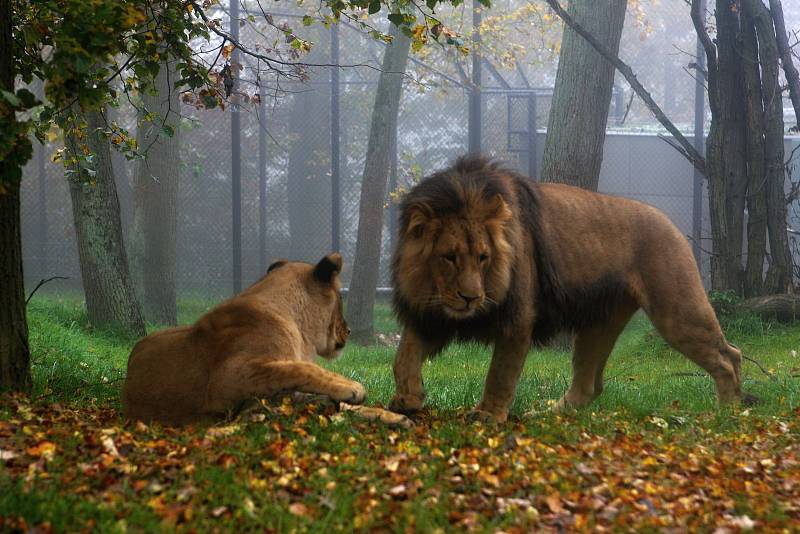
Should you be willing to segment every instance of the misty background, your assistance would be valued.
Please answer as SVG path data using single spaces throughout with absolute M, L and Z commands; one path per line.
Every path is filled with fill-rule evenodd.
M 263 64 L 243 57 L 239 93 L 225 109 L 198 109 L 190 102 L 182 103 L 179 138 L 180 176 L 176 206 L 177 220 L 176 284 L 178 296 L 226 297 L 234 293 L 234 233 L 241 232 L 241 282 L 244 288 L 262 275 L 267 265 L 278 258 L 314 261 L 336 248 L 345 256 L 344 286 L 348 285 L 355 253 L 360 191 L 373 103 L 385 44 L 364 33 L 355 22 L 342 22 L 337 29 L 301 23 L 308 10 L 293 3 L 278 3 L 270 11 L 275 26 L 287 24 L 314 47 L 300 60 L 308 64 L 302 80 L 262 81 Z M 412 53 L 406 71 L 385 210 L 383 240 L 378 287 L 389 286 L 388 267 L 394 233 L 395 206 L 402 193 L 422 177 L 446 165 L 469 149 L 470 135 L 479 137 L 481 151 L 528 175 L 536 175 L 544 143 L 561 38 L 561 24 L 543 2 L 500 1 L 483 13 L 479 44 L 471 41 L 471 6 L 450 7 L 439 15 L 467 38 L 468 56 L 451 47 L 428 46 Z M 687 236 L 692 234 L 694 168 L 658 135 L 664 131 L 618 73 L 611 102 L 599 191 L 647 201 L 665 212 Z M 629 64 L 670 118 L 692 139 L 696 80 L 688 65 L 695 61 L 696 37 L 685 2 L 647 0 L 629 3 L 619 54 Z M 45 147 L 36 142 L 34 159 L 25 167 L 22 189 L 22 227 L 26 288 L 53 276 L 67 277 L 48 284 L 48 290 L 82 291 L 81 278 L 68 186 L 62 163 L 51 160 L 64 141 L 54 136 Z M 133 178 L 137 162 L 112 153 L 126 244 L 132 227 Z M 232 182 L 234 163 L 231 124 L 234 112 L 240 115 L 241 229 L 233 225 Z M 270 29 L 249 22 L 246 2 L 239 30 L 241 41 L 254 48 L 270 45 Z M 109 109 L 108 118 L 136 132 L 136 108 L 123 96 L 118 107 Z M 800 138 L 786 131 L 787 178 L 799 180 Z M 708 283 L 710 236 L 707 201 L 703 199 L 701 272 Z M 469 99 L 480 89 L 480 129 L 470 132 Z M 800 5 L 784 3 L 787 29 L 800 29 Z M 800 231 L 797 202 L 789 209 L 790 226 Z M 784 104 L 787 130 L 795 125 L 788 101 Z M 476 87 L 473 57 L 477 53 L 481 69 Z M 223 6 L 220 16 L 227 28 L 231 23 Z M 372 22 L 386 31 L 386 23 L 378 17 Z M 703 107 L 707 128 L 709 115 L 707 102 Z M 213 41 L 198 48 L 212 50 Z M 217 51 L 206 52 L 212 62 Z

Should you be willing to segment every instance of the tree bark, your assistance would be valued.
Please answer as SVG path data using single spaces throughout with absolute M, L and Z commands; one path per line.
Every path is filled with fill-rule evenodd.
M 766 179 L 767 206 L 764 214 L 767 222 L 770 248 L 770 260 L 765 283 L 765 293 L 777 293 L 789 291 L 792 285 L 792 267 L 787 228 L 787 212 L 784 189 L 785 182 L 784 165 L 784 127 L 782 105 L 782 93 L 779 81 L 779 56 L 776 35 L 771 14 L 760 0 L 746 0 L 753 14 L 753 21 L 758 37 L 764 115 L 765 119 L 764 140 L 765 147 L 764 164 Z
M 32 384 L 30 369 L 30 358 L 26 317 L 22 259 L 20 208 L 20 182 L 22 170 L 18 160 L 0 158 L 0 391 L 30 391 Z M 14 93 L 15 70 L 13 53 L 11 0 L 0 0 L 0 89 Z M 0 105 L 0 123 L 3 129 L 14 133 L 18 124 L 14 110 Z
M 758 42 L 754 25 L 752 10 L 747 1 L 743 5 L 742 46 L 742 60 L 746 105 L 747 168 L 748 180 L 747 203 L 748 216 L 747 223 L 747 259 L 743 279 L 744 296 L 750 297 L 762 294 L 764 267 L 767 243 L 766 234 L 767 227 L 766 214 L 767 198 L 766 169 L 764 163 L 765 148 L 764 143 L 764 117 Z
M 352 331 L 351 339 L 356 342 L 370 342 L 373 337 L 373 312 L 379 268 L 386 189 L 391 163 L 391 140 L 397 129 L 397 120 L 404 76 L 410 47 L 410 39 L 398 32 L 396 27 L 392 26 L 390 32 L 394 39 L 385 52 L 373 110 L 360 198 L 357 244 L 347 305 L 348 322 Z
M 542 163 L 541 177 L 543 181 L 566 183 L 597 191 L 606 128 L 614 77 L 614 66 L 603 58 L 587 41 L 571 28 L 565 26 L 555 84 L 553 101 L 550 113 Z M 569 3 L 568 13 L 575 22 L 592 35 L 608 50 L 617 56 L 627 5 L 627 0 L 576 0 Z
M 751 298 L 743 301 L 737 306 L 740 309 L 750 311 L 764 318 L 774 318 L 780 322 L 789 323 L 800 320 L 800 295 L 790 294 L 781 294 L 777 295 L 769 295 Z
M 123 242 L 118 198 L 114 182 L 109 143 L 102 132 L 105 122 L 100 112 L 77 112 L 79 119 L 83 118 L 87 124 L 85 143 L 72 132 L 64 132 L 70 160 L 68 176 L 82 277 L 89 320 L 94 326 L 110 326 L 121 329 L 133 336 L 143 336 L 145 332 L 144 322 L 134 292 Z
M 151 322 L 169 325 L 177 325 L 176 294 L 176 251 L 177 199 L 180 174 L 180 134 L 179 130 L 180 106 L 177 89 L 173 87 L 176 77 L 174 61 L 163 63 L 159 73 L 153 81 L 154 94 L 147 90 L 142 91 L 142 106 L 137 133 L 138 146 L 145 151 L 145 158 L 138 163 L 134 176 L 133 206 L 134 210 L 130 247 L 131 270 L 146 319 Z M 144 120 L 144 115 L 149 112 L 157 115 L 151 123 Z
M 728 0 L 717 0 L 715 13 L 717 30 L 716 43 L 717 56 L 708 58 L 709 74 L 709 100 L 711 104 L 712 118 L 707 145 L 710 215 L 712 231 L 713 254 L 711 260 L 712 289 L 720 290 L 732 289 L 741 294 L 743 216 L 747 184 L 746 163 L 746 110 L 744 104 L 743 76 L 738 39 L 741 31 L 739 13 L 730 7 Z M 712 67 L 716 72 L 712 76 Z

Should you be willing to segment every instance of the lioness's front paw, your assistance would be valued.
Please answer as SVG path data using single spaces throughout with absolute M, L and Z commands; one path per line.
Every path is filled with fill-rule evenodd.
M 422 409 L 424 399 L 415 396 L 402 394 L 395 394 L 395 395 L 388 405 L 388 409 L 393 412 L 408 415 L 414 414 Z
M 362 404 L 366 398 L 366 391 L 363 385 L 357 382 L 352 382 L 346 387 L 340 388 L 335 397 L 334 400 L 351 404 Z

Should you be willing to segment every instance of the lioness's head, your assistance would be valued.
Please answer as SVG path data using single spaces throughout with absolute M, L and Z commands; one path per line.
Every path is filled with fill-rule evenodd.
M 340 275 L 343 264 L 341 254 L 332 253 L 322 258 L 316 265 L 298 262 L 278 261 L 269 266 L 267 273 L 276 283 L 280 277 L 285 279 L 286 286 L 292 292 L 293 296 L 302 302 L 303 309 L 300 313 L 303 327 L 307 330 L 302 334 L 311 340 L 318 355 L 330 359 L 337 357 L 344 347 L 350 332 L 344 317 L 342 305 Z
M 466 319 L 504 300 L 510 282 L 512 249 L 509 243 L 507 224 L 513 215 L 507 200 L 509 196 L 507 180 L 503 180 L 503 171 L 480 159 L 461 159 L 454 167 L 425 179 L 407 194 L 401 206 L 401 228 L 393 265 L 394 284 L 399 297 L 418 311 L 436 312 L 452 319 Z

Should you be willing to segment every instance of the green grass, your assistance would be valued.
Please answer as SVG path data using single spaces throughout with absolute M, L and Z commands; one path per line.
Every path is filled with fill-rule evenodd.
M 493 428 L 466 422 L 463 414 L 480 399 L 491 349 L 473 344 L 455 344 L 423 367 L 429 410 L 412 430 L 394 430 L 334 413 L 331 405 L 267 408 L 264 419 L 240 420 L 227 436 L 209 438 L 204 427 L 177 430 L 124 424 L 119 415 L 119 393 L 133 339 L 88 325 L 82 302 L 74 297 L 37 294 L 28 309 L 34 383 L 32 399 L 0 398 L 0 453 L 11 450 L 18 458 L 0 462 L 0 531 L 48 525 L 57 531 L 261 530 L 310 532 L 476 530 L 589 530 L 597 524 L 613 530 L 658 531 L 673 525 L 690 530 L 711 530 L 746 514 L 763 530 L 800 524 L 800 518 L 787 503 L 800 503 L 800 471 L 792 467 L 800 457 L 796 436 L 800 426 L 800 359 L 789 354 L 800 349 L 800 327 L 775 325 L 744 314 L 724 318 L 728 338 L 769 371 L 769 376 L 748 360 L 743 365 L 744 387 L 763 401 L 750 409 L 715 407 L 712 380 L 681 355 L 668 348 L 643 315 L 637 315 L 620 338 L 607 368 L 605 393 L 589 407 L 561 416 L 548 412 L 548 406 L 565 392 L 571 375 L 569 354 L 554 349 L 530 351 L 508 424 Z M 323 365 L 366 384 L 369 404 L 387 404 L 394 389 L 391 369 L 394 347 L 348 345 L 340 359 Z M 195 297 L 179 302 L 180 322 L 190 323 L 215 303 Z M 376 328 L 384 334 L 398 331 L 386 302 L 376 309 Z M 658 486 L 645 504 L 630 495 L 638 480 Z M 517 506 L 503 513 L 501 499 L 529 501 L 534 509 Z M 46 461 L 35 448 L 46 442 L 56 443 L 54 456 Z M 619 519 L 607 518 L 597 500 L 619 511 Z M 693 462 L 717 465 L 714 471 L 695 470 Z M 104 442 L 111 436 L 120 454 L 110 454 Z M 553 494 L 565 500 L 564 511 L 551 504 Z M 611 496 L 596 493 L 601 482 L 610 488 Z M 699 491 L 707 500 L 681 501 Z M 674 475 L 686 476 L 688 482 L 675 483 Z M 677 524 L 667 517 L 687 515 Z M 775 468 L 758 467 L 775 460 Z
M 113 331 L 93 329 L 88 323 L 82 302 L 72 297 L 37 296 L 28 307 L 35 388 L 34 395 L 48 394 L 55 400 L 94 400 L 117 405 L 120 382 L 124 375 L 127 356 L 135 341 Z M 591 407 L 600 410 L 625 408 L 642 414 L 670 408 L 677 400 L 685 411 L 702 411 L 714 408 L 713 384 L 709 377 L 682 355 L 670 349 L 656 334 L 645 316 L 637 314 L 619 339 L 607 366 L 605 392 Z M 792 350 L 800 350 L 800 328 L 766 323 L 754 316 L 740 315 L 729 319 L 725 324 L 728 338 L 773 374 L 768 377 L 750 360 L 743 363 L 744 388 L 764 401 L 753 409 L 766 414 L 796 406 L 800 397 L 800 380 L 791 376 L 800 373 L 800 359 L 789 356 Z M 473 406 L 480 399 L 492 349 L 474 344 L 456 344 L 425 364 L 423 373 L 431 406 L 445 411 Z M 540 348 L 530 352 L 511 413 L 521 414 L 532 408 L 543 409 L 566 391 L 571 377 L 570 357 L 567 352 Z M 340 359 L 323 365 L 366 384 L 372 402 L 387 403 L 393 391 L 391 368 L 395 348 L 386 346 L 360 346 L 349 343 Z M 181 323 L 190 323 L 215 304 L 198 298 L 180 302 L 179 315 Z M 388 304 L 380 303 L 376 311 L 376 330 L 386 333 L 397 332 Z

